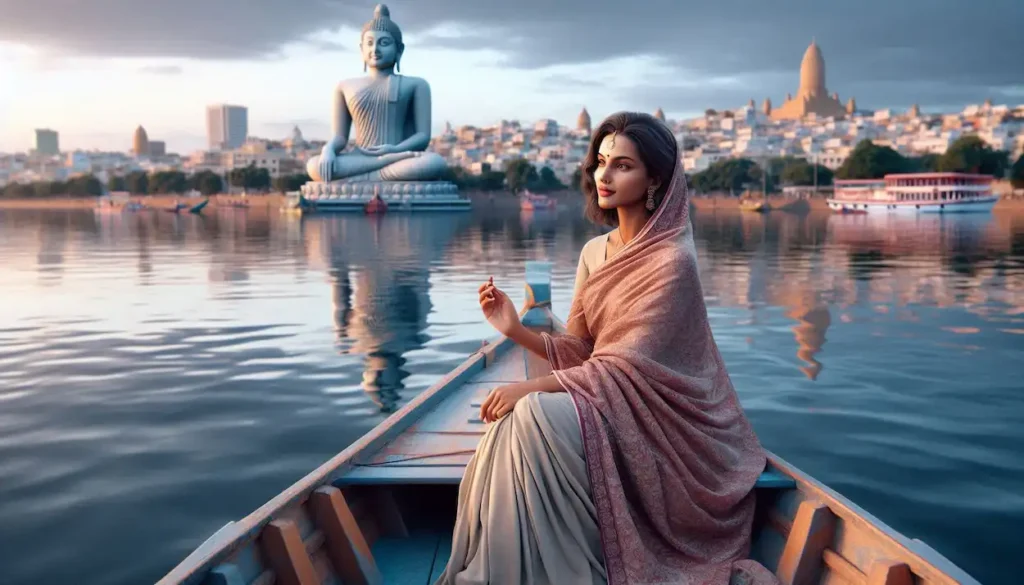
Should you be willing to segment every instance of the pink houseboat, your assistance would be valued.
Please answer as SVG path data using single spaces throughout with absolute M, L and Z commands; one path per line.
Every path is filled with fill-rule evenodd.
M 998 200 L 998 195 L 993 194 L 991 186 L 994 177 L 987 175 L 956 173 L 915 173 L 911 174 L 890 174 L 881 179 L 857 180 L 835 180 L 834 185 L 834 196 L 827 201 L 832 210 L 843 213 L 932 213 L 989 212 Z

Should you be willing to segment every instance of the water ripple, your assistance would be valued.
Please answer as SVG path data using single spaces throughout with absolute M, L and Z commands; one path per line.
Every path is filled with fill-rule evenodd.
M 517 210 L 482 209 L 464 215 L 298 218 L 253 212 L 197 218 L 95 217 L 89 213 L 0 211 L 0 279 L 5 301 L 0 313 L 0 560 L 11 583 L 38 583 L 41 574 L 60 582 L 115 584 L 153 582 L 227 520 L 240 518 L 336 453 L 447 373 L 493 334 L 476 307 L 476 287 L 491 274 L 517 304 L 523 303 L 522 268 L 527 260 L 553 261 L 553 306 L 563 318 L 568 308 L 579 249 L 599 231 L 570 210 L 556 219 L 520 216 Z M 694 228 L 709 318 L 734 383 L 764 444 L 910 536 L 921 538 L 986 583 L 1015 583 L 1017 550 L 1011 545 L 1024 519 L 1024 460 L 1017 452 L 1023 443 L 1024 305 L 1024 222 L 999 216 L 902 222 L 890 218 L 697 213 Z

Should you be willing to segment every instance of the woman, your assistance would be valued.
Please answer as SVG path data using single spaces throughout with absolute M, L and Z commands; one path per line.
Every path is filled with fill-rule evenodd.
M 564 335 L 537 334 L 524 329 L 509 298 L 490 281 L 480 287 L 480 305 L 490 324 L 519 344 L 550 361 L 554 372 L 549 376 L 496 388 L 481 405 L 481 419 L 495 423 L 483 437 L 460 485 L 459 507 L 449 564 L 438 584 L 677 584 L 778 583 L 771 573 L 747 557 L 754 504 L 752 488 L 767 459 L 743 413 L 710 330 L 697 271 L 685 182 L 674 137 L 663 123 L 645 114 L 620 113 L 606 119 L 594 133 L 584 165 L 582 185 L 589 217 L 617 228 L 587 244 L 581 254 L 579 279 Z

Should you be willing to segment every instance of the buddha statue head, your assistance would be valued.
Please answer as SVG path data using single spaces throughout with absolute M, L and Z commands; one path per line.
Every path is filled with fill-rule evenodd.
M 402 32 L 398 25 L 390 19 L 390 12 L 387 6 L 379 3 L 374 10 L 374 18 L 363 25 L 361 35 L 360 48 L 364 63 L 364 72 L 368 66 L 377 69 L 386 69 L 393 66 L 398 70 L 401 57 L 404 51 L 404 45 L 402 41 Z

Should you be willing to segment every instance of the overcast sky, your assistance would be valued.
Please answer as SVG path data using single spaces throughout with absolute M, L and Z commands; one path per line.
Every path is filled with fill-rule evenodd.
M 917 101 L 925 111 L 956 110 L 991 97 L 995 103 L 1024 104 L 1024 34 L 1024 0 L 864 0 L 843 3 L 820 0 L 625 0 L 398 0 L 387 3 L 407 42 L 401 72 L 426 78 L 433 88 L 433 125 L 488 124 L 507 117 L 529 122 L 549 116 L 569 125 L 584 105 L 595 120 L 619 109 L 651 111 L 660 106 L 670 118 L 689 116 L 708 108 L 730 108 L 769 97 L 776 105 L 797 88 L 800 59 L 814 37 L 825 55 L 828 88 L 866 108 L 905 108 Z M 332 87 L 341 79 L 362 74 L 358 30 L 372 15 L 374 3 L 343 0 L 0 0 L 0 151 L 21 151 L 33 146 L 33 128 L 48 127 L 60 131 L 62 149 L 85 148 L 128 150 L 134 128 L 142 123 L 152 140 L 166 139 L 169 150 L 185 153 L 205 145 L 204 107 L 211 103 L 238 103 L 249 107 L 250 134 L 281 139 L 297 124 L 308 138 L 327 138 Z

